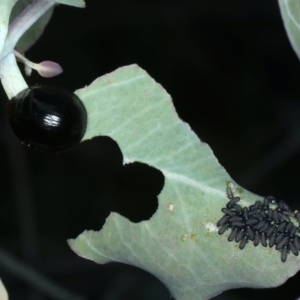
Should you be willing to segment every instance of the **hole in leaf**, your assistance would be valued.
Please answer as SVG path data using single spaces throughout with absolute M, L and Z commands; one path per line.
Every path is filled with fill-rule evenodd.
M 85 230 L 100 230 L 111 211 L 119 213 L 133 222 L 138 222 L 149 219 L 155 212 L 158 206 L 158 195 L 164 186 L 164 177 L 160 171 L 141 163 L 134 163 L 123 166 L 123 156 L 117 143 L 109 137 L 98 137 L 81 144 L 68 152 L 57 155 L 48 155 L 29 148 L 28 153 L 32 159 L 32 166 L 35 171 L 34 176 L 37 209 L 39 213 L 39 228 L 50 235 L 61 235 L 63 239 L 74 237 Z M 55 222 L 51 221 L 55 215 Z
M 69 226 L 70 233 L 67 237 L 74 236 L 86 229 L 100 230 L 111 211 L 117 212 L 128 219 L 133 222 L 137 222 L 150 219 L 152 215 L 156 212 L 158 205 L 158 195 L 162 190 L 164 183 L 164 176 L 159 170 L 142 163 L 133 163 L 123 166 L 123 155 L 117 143 L 109 137 L 96 137 L 89 141 L 82 143 L 72 151 L 73 155 L 73 160 L 67 161 L 62 155 L 58 156 L 63 162 L 64 168 L 69 171 L 69 176 L 63 175 L 65 178 L 63 199 L 61 202 L 65 208 L 64 213 L 65 218 L 73 220 L 70 222 L 65 221 Z
M 111 210 L 119 213 L 128 218 L 133 222 L 139 222 L 143 220 L 148 220 L 156 212 L 158 205 L 158 195 L 162 189 L 164 184 L 164 175 L 158 170 L 145 164 L 136 162 L 123 166 L 122 167 L 118 175 L 117 187 L 114 193 L 117 200 L 111 204 Z

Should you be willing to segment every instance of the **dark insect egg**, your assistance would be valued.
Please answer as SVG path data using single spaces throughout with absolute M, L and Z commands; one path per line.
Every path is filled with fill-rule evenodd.
M 278 207 L 285 211 L 290 211 L 291 210 L 289 206 L 282 200 L 280 200 L 278 204 Z
M 229 223 L 226 223 L 222 225 L 218 232 L 220 235 L 224 233 L 229 227 L 230 226 Z
M 286 245 L 287 245 L 289 238 L 290 237 L 285 237 L 283 238 L 278 242 L 276 246 L 276 250 L 280 250 L 281 249 Z
M 6 108 L 10 124 L 14 132 L 21 141 L 23 143 L 38 150 L 51 153 L 59 153 L 70 149 L 79 143 L 85 134 L 87 123 L 87 115 L 85 107 L 79 98 L 71 92 L 63 88 L 52 86 L 42 86 L 30 87 L 24 90 L 10 100 Z
M 267 215 L 270 221 L 274 219 L 273 216 L 273 210 L 272 209 L 268 209 L 267 211 Z
M 267 247 L 267 237 L 265 232 L 262 232 L 260 235 L 260 241 L 262 245 L 262 246 Z
M 285 262 L 287 258 L 288 252 L 289 251 L 288 246 L 285 245 L 282 250 L 281 257 L 282 262 Z
M 300 250 L 300 240 L 298 236 L 295 236 L 294 240 L 293 238 L 294 244 L 297 250 Z
M 255 230 L 259 230 L 263 228 L 264 227 L 266 227 L 264 226 L 268 224 L 264 221 L 262 221 L 260 222 L 256 225 L 254 227 Z
M 284 222 L 280 222 L 282 223 L 278 226 L 277 231 L 278 232 L 283 232 L 285 229 L 287 225 L 287 222 L 286 221 L 282 221 Z
M 283 213 L 279 213 L 279 217 L 280 219 L 285 221 L 288 222 L 290 221 L 289 217 L 287 215 Z
M 258 231 L 255 231 L 254 241 L 253 242 L 255 247 L 258 246 L 258 245 L 260 241 L 260 235 Z
M 254 225 L 258 223 L 258 220 L 254 218 L 246 220 L 245 224 L 246 222 L 246 225 L 250 226 Z
M 266 233 L 267 237 L 270 237 L 273 233 L 275 229 L 275 226 L 271 226 L 267 229 Z
M 250 219 L 249 218 L 249 213 L 248 208 L 244 207 L 243 208 L 242 210 L 243 214 L 243 218 L 246 220 Z
M 248 238 L 249 239 L 247 235 L 244 235 L 242 238 L 241 243 L 240 241 L 239 247 L 241 250 L 244 249 L 244 248 L 248 242 Z
M 262 220 L 263 222 L 264 218 L 261 214 L 256 214 L 255 213 L 254 218 L 261 222 Z
M 227 204 L 227 208 L 232 208 L 235 204 L 239 202 L 240 198 L 238 197 L 234 197 L 234 198 L 230 200 Z
M 259 208 L 255 209 L 254 209 L 249 212 L 249 215 L 252 215 L 250 216 L 255 215 L 261 213 L 261 209 Z
M 290 238 L 293 238 L 295 235 L 297 231 L 297 227 L 295 226 L 294 225 L 289 234 Z
M 230 221 L 231 222 L 235 222 L 240 221 L 243 219 L 239 216 L 234 216 L 229 219 Z
M 276 234 L 273 233 L 269 238 L 269 247 L 273 247 L 275 243 Z
M 285 228 L 285 230 L 288 234 L 294 226 L 294 225 L 291 221 L 289 222 L 288 223 Z
M 271 225 L 268 223 L 266 223 L 260 230 L 260 232 L 266 232 L 269 228 Z
M 250 206 L 249 208 L 250 210 L 254 210 L 260 207 L 261 206 L 261 202 L 260 201 L 256 201 L 255 204 Z
M 233 207 L 233 211 L 234 210 L 238 213 L 242 213 L 242 207 L 237 204 L 233 205 L 232 209 Z
M 237 236 L 236 234 L 235 240 L 237 243 L 241 241 L 244 235 L 244 229 L 240 229 L 242 230 L 238 231 Z
M 284 211 L 284 215 L 285 214 L 290 217 L 295 217 L 295 213 L 291 211 Z
M 277 210 L 274 210 L 273 213 L 273 218 L 276 223 L 280 223 L 279 214 Z
M 234 196 L 232 188 L 229 186 L 226 188 L 226 192 L 228 199 L 233 200 L 234 198 Z
M 248 226 L 246 229 L 246 232 L 250 240 L 253 241 L 254 239 L 254 232 L 252 228 Z
M 236 216 L 236 212 L 226 208 L 222 208 L 222 212 L 227 215 L 230 216 Z
M 234 240 L 238 232 L 236 229 L 233 229 L 228 237 L 228 241 L 230 242 Z
M 296 256 L 300 255 L 299 254 L 298 250 L 296 248 L 293 243 L 294 242 L 290 242 L 289 245 L 289 247 L 292 253 Z
M 266 210 L 269 208 L 269 200 L 266 196 L 266 198 L 264 198 L 262 205 L 263 205 L 263 209 Z
M 223 225 L 228 222 L 229 218 L 229 216 L 227 215 L 225 215 L 218 221 L 217 226 L 219 227 Z
M 280 234 L 276 236 L 275 240 L 275 244 L 277 244 L 284 238 L 284 234 L 282 233 L 280 233 Z

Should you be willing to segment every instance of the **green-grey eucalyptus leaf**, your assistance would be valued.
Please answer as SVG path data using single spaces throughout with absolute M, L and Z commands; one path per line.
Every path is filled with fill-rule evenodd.
M 281 12 L 282 17 L 286 31 L 293 48 L 300 59 L 300 1 L 298 0 L 278 0 Z
M 133 223 L 117 213 L 111 213 L 100 231 L 86 231 L 73 240 L 69 240 L 70 246 L 78 255 L 102 264 L 109 262 L 121 262 L 141 268 L 153 274 L 163 282 L 177 300 L 195 300 L 208 299 L 227 289 L 246 287 L 258 288 L 279 286 L 299 270 L 300 260 L 293 255 L 289 255 L 286 263 L 281 263 L 280 252 L 272 248 L 254 247 L 252 241 L 241 251 L 236 243 L 227 241 L 228 233 L 219 236 L 216 223 L 222 216 L 221 208 L 227 204 L 226 188 L 231 183 L 241 198 L 241 205 L 249 205 L 262 198 L 239 187 L 218 162 L 209 146 L 201 141 L 187 124 L 178 117 L 169 94 L 144 71 L 135 64 L 117 70 L 97 79 L 90 85 L 75 92 L 83 101 L 88 113 L 88 127 L 84 138 L 89 139 L 98 135 L 109 136 L 117 142 L 121 149 L 124 157 L 124 163 L 139 161 L 159 169 L 165 177 L 164 188 L 158 197 L 159 203 L 157 211 L 150 219 L 139 223 Z
M 44 30 L 44 29 L 50 20 L 52 15 L 53 11 L 54 8 L 52 7 L 33 24 L 25 33 L 20 39 L 17 44 L 17 48 L 23 51 L 27 51 L 39 38 L 42 34 Z M 29 4 L 33 1 L 30 0 L 18 0 L 13 9 L 11 15 L 10 19 L 10 23 L 26 8 L 28 4 Z

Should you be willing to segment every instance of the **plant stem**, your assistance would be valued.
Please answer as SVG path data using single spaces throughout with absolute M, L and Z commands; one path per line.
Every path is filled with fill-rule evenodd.
M 34 68 L 36 64 L 32 62 L 25 58 L 22 54 L 15 50 L 13 52 L 16 58 L 17 58 L 22 62 L 31 68 Z
M 16 95 L 20 92 L 28 87 L 20 71 L 15 58 L 14 53 L 10 53 L 0 61 L 0 78 L 4 89 L 9 99 L 13 98 Z
M 11 11 L 17 0 L 2 0 L 1 3 L 0 22 L 0 57 L 2 56 L 1 53 L 3 49 L 8 30 L 9 19 L 10 17 Z
M 5 56 L 12 51 L 20 38 L 46 11 L 52 7 L 56 3 L 52 0 L 33 0 L 33 2 L 27 6 L 24 10 L 9 26 L 6 40 L 2 56 Z

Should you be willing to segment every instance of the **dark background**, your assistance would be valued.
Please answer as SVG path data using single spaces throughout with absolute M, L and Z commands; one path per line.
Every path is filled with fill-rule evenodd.
M 193 0 L 136 0 L 87 0 L 86 10 L 63 6 L 57 7 L 53 17 L 40 40 L 25 55 L 32 61 L 52 60 L 60 63 L 64 70 L 63 74 L 52 79 L 44 79 L 35 74 L 26 80 L 29 84 L 44 83 L 56 84 L 74 90 L 91 83 L 95 78 L 122 66 L 137 63 L 166 88 L 173 98 L 175 106 L 181 118 L 188 123 L 201 139 L 209 144 L 220 162 L 237 182 L 250 191 L 262 195 L 272 194 L 283 199 L 294 209 L 299 208 L 300 124 L 300 64 L 288 41 L 276 1 L 262 0 L 225 1 Z M 58 155 L 49 155 L 28 149 L 20 144 L 10 129 L 3 108 L 8 100 L 1 89 L 1 102 L 0 163 L 1 167 L 0 236 L 0 273 L 12 300 L 76 299 L 74 295 L 67 298 L 60 289 L 54 297 L 46 289 L 54 290 L 49 281 L 71 293 L 84 296 L 88 299 L 115 300 L 119 299 L 164 300 L 171 299 L 168 291 L 152 276 L 140 270 L 119 264 L 100 266 L 76 256 L 67 246 L 66 239 L 75 237 L 86 229 L 99 230 L 111 210 L 118 211 L 135 222 L 150 218 L 157 206 L 157 193 L 164 184 L 159 172 L 140 164 L 122 168 L 122 155 L 116 143 L 109 138 L 101 137 L 85 142 L 69 152 Z M 296 275 L 279 288 L 258 290 L 244 289 L 226 292 L 214 299 L 280 299 L 293 300 L 300 296 L 300 275 Z M 23 264 L 47 278 L 44 285 L 27 270 L 22 269 Z

